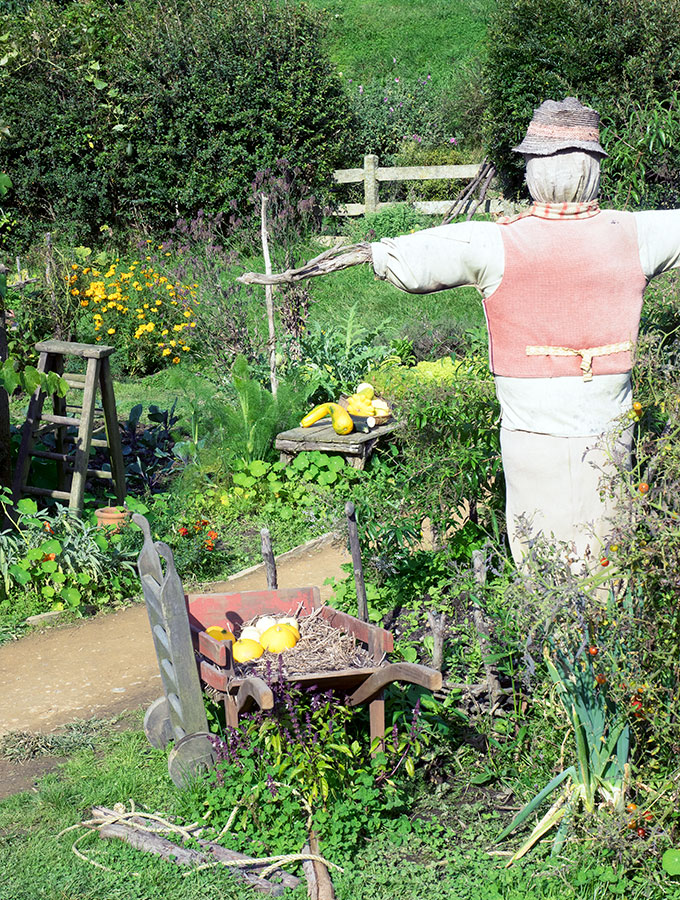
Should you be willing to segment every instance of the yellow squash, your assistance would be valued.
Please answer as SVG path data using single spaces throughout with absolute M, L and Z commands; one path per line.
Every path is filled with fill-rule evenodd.
M 304 428 L 308 427 L 325 417 L 331 415 L 330 403 L 326 403 L 315 406 L 301 421 L 300 425 Z
M 260 643 L 249 639 L 243 639 L 236 642 L 232 645 L 232 653 L 235 661 L 241 663 L 247 662 L 262 656 L 264 649 Z

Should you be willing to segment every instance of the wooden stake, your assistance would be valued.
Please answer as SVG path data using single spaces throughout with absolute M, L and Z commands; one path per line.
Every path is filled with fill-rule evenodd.
M 501 687 L 497 667 L 488 659 L 491 655 L 491 644 L 492 626 L 485 616 L 479 604 L 473 598 L 472 607 L 472 616 L 478 638 L 489 691 L 490 712 L 493 713 L 503 692 Z M 484 550 L 474 550 L 472 554 L 473 572 L 476 583 L 482 588 L 486 582 L 486 562 Z
M 267 580 L 267 588 L 270 590 L 276 590 L 278 586 L 277 569 L 269 530 L 266 527 L 261 530 L 261 550 L 266 572 Z
M 358 604 L 358 618 L 364 622 L 368 622 L 367 600 L 363 572 L 355 508 L 354 504 L 350 501 L 347 501 L 345 508 L 348 524 L 349 541 L 355 580 Z
M 271 284 L 265 284 L 265 293 L 269 333 L 268 346 L 270 366 L 270 380 L 272 396 L 277 397 L 278 383 L 276 368 L 276 340 L 273 297 L 273 288 Z M 266 214 L 268 198 L 262 193 L 261 198 L 261 236 L 266 276 L 271 275 L 272 270 L 268 244 L 268 236 Z

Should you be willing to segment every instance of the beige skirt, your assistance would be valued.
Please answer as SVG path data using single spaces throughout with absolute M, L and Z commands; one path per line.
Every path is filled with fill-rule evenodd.
M 633 432 L 632 426 L 619 434 L 587 437 L 558 437 L 537 433 L 501 428 L 501 446 L 506 485 L 506 511 L 508 535 L 513 558 L 519 564 L 526 552 L 528 541 L 540 534 L 546 538 L 573 544 L 576 556 L 580 560 L 599 559 L 608 534 L 611 532 L 617 505 L 617 492 L 610 489 L 618 473 L 630 469 Z

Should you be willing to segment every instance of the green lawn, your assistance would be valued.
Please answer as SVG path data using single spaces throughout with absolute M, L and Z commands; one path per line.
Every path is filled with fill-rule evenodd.
M 438 80 L 445 80 L 456 67 L 480 53 L 486 33 L 485 15 L 493 7 L 493 0 L 379 0 L 369 3 L 364 0 L 309 0 L 309 5 L 327 13 L 329 23 L 331 56 L 344 76 L 367 81 L 376 78 L 431 75 Z

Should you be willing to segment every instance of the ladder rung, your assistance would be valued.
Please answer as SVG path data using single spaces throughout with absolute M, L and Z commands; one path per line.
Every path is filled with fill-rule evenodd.
M 98 478 L 108 480 L 112 480 L 113 476 L 111 472 L 106 470 L 96 470 L 87 468 L 87 474 Z
M 93 438 L 90 442 L 91 447 L 102 448 L 108 448 L 109 446 L 107 440 L 103 439 L 97 439 Z M 76 437 L 67 435 L 64 439 L 66 443 L 72 444 L 76 444 Z
M 82 405 L 69 405 L 64 406 L 66 410 L 82 411 L 83 408 Z M 99 407 L 95 407 L 94 412 L 103 415 L 103 408 Z
M 70 493 L 64 491 L 48 489 L 30 486 L 26 486 L 22 487 L 22 493 L 32 494 L 39 496 L 48 496 L 55 499 L 61 499 L 70 500 Z
M 71 388 L 84 390 L 84 382 L 78 381 L 74 381 L 72 376 L 67 377 L 63 376 L 67 384 Z
M 46 422 L 58 425 L 74 426 L 79 427 L 81 423 L 81 420 L 73 417 L 61 416 L 48 414 L 44 414 L 41 418 Z
M 47 451 L 32 450 L 30 455 L 38 458 L 54 460 L 65 462 L 72 458 L 67 453 L 58 453 Z
M 72 380 L 80 384 L 84 384 L 86 380 L 86 375 L 81 373 L 66 372 L 63 377 L 68 380 Z

